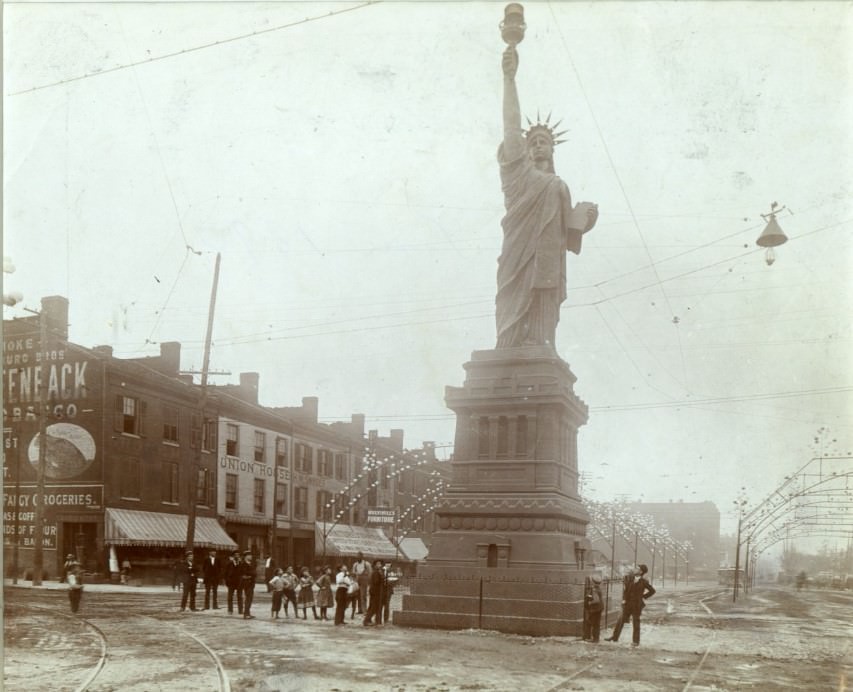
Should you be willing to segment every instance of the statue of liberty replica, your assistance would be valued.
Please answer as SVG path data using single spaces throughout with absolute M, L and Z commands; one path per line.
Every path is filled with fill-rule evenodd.
M 435 510 L 436 524 L 427 558 L 420 566 L 410 594 L 403 597 L 403 609 L 394 614 L 395 625 L 452 629 L 482 628 L 529 635 L 576 635 L 582 631 L 584 582 L 590 573 L 583 558 L 590 552 L 585 530 L 589 519 L 578 494 L 577 433 L 588 417 L 587 405 L 574 393 L 575 376 L 555 350 L 555 334 L 561 306 L 566 297 L 566 252 L 580 253 L 582 236 L 595 225 L 599 209 L 586 201 L 573 207 L 568 186 L 556 175 L 552 156 L 562 134 L 548 117 L 524 130 L 515 79 L 519 64 L 517 45 L 523 39 L 525 27 L 522 5 L 508 4 L 500 30 L 508 46 L 503 54 L 503 140 L 497 152 L 505 208 L 502 251 L 498 261 L 496 307 L 497 342 L 495 349 L 474 351 L 462 387 L 446 387 L 446 403 L 457 415 L 451 483 Z

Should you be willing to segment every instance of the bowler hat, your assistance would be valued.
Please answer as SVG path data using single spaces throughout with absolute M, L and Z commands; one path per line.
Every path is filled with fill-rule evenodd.
M 595 575 L 592 575 L 591 580 L 596 583 L 601 583 L 602 579 L 601 575 L 597 574 L 593 574 Z

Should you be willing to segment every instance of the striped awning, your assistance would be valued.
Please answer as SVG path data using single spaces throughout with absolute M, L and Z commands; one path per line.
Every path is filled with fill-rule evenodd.
M 180 547 L 185 546 L 188 516 L 174 514 L 112 508 L 106 508 L 105 513 L 105 544 L 116 546 L 139 546 Z M 237 549 L 237 544 L 228 536 L 215 518 L 207 517 L 197 517 L 195 521 L 194 546 L 198 547 L 231 550 Z
M 333 525 L 315 522 L 315 554 L 320 555 L 346 557 L 355 557 L 360 551 L 367 559 L 394 559 L 399 556 L 395 546 L 380 528 L 375 528 L 337 524 Z

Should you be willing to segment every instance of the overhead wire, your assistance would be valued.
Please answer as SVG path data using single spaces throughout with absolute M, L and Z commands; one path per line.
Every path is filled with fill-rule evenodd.
M 122 64 L 110 68 L 100 69 L 73 77 L 45 84 L 39 85 L 8 94 L 9 97 L 16 96 L 82 80 L 101 76 L 130 68 L 185 55 L 195 52 L 278 31 L 315 21 L 358 10 L 382 2 L 382 0 L 368 0 L 355 6 L 327 12 L 326 14 L 309 17 L 279 25 L 246 33 L 169 53 L 140 60 Z

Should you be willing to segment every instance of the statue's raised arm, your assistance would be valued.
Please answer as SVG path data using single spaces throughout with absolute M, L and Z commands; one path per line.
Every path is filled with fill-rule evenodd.
M 503 100 L 504 152 L 507 158 L 514 159 L 524 153 L 525 145 L 521 122 L 521 114 L 515 78 L 519 64 L 518 53 L 514 45 L 509 45 L 504 52 L 502 58 L 503 80 Z

